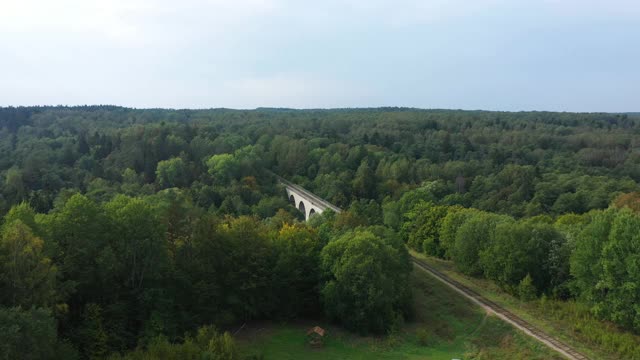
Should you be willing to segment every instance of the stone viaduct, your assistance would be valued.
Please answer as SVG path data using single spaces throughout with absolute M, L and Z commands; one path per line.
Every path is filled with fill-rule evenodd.
M 319 214 L 328 209 L 330 209 L 337 213 L 341 213 L 341 209 L 323 199 L 307 190 L 280 177 L 278 177 L 279 182 L 285 186 L 287 196 L 291 204 L 301 211 L 304 215 L 306 220 L 315 215 Z

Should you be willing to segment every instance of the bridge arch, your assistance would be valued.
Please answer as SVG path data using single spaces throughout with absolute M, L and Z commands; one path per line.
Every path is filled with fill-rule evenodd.
M 328 209 L 330 209 L 338 213 L 342 210 L 331 204 L 305 189 L 299 186 L 289 182 L 281 178 L 279 178 L 280 183 L 283 184 L 286 191 L 287 198 L 291 205 L 303 213 L 305 220 L 307 220 L 312 216 L 319 214 Z

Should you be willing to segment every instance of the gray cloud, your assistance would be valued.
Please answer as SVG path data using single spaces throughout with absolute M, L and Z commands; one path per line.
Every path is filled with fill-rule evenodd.
M 249 108 L 259 106 L 324 107 L 398 105 L 433 107 L 610 111 L 635 110 L 634 88 L 640 77 L 637 67 L 640 53 L 634 42 L 640 35 L 640 3 L 628 0 L 530 0 L 517 2 L 502 0 L 295 1 L 287 0 L 185 0 L 178 2 L 166 0 L 0 0 L 0 105 L 109 103 L 141 107 L 199 107 L 220 106 Z

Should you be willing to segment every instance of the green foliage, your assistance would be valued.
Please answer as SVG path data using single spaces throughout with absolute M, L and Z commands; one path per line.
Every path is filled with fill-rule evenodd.
M 216 110 L 139 110 L 105 106 L 70 107 L 0 108 L 1 152 L 0 168 L 4 210 L 26 199 L 39 213 L 51 210 L 56 195 L 65 188 L 90 189 L 95 197 L 107 200 L 119 190 L 133 196 L 149 190 L 143 186 L 157 182 L 159 188 L 170 186 L 191 187 L 192 181 L 225 184 L 256 172 L 263 166 L 289 178 L 298 177 L 303 184 L 327 199 L 345 207 L 356 197 L 380 200 L 389 195 L 395 203 L 417 184 L 438 183 L 432 198 L 422 200 L 462 205 L 519 216 L 571 211 L 582 213 L 594 208 L 604 208 L 621 192 L 636 191 L 640 174 L 637 170 L 638 158 L 633 152 L 633 134 L 640 124 L 637 115 L 553 113 L 509 113 L 403 109 L 355 109 L 316 111 L 283 111 L 279 109 L 259 109 L 254 111 Z M 141 188 L 128 176 L 123 176 L 127 168 L 138 174 Z M 402 221 L 388 213 L 388 225 L 397 229 Z M 21 113 L 19 121 L 14 114 L 17 110 Z M 400 207 L 400 215 L 409 209 Z
M 164 240 L 164 229 L 156 211 L 147 203 L 143 200 L 138 198 L 132 198 L 120 195 L 105 205 L 105 209 L 108 220 L 113 224 L 109 232 L 112 239 L 112 247 L 118 263 L 114 264 L 120 273 L 124 277 L 126 286 L 130 289 L 142 289 L 145 285 L 145 281 L 157 279 L 160 275 L 161 268 L 167 264 L 167 252 Z
M 375 200 L 370 200 L 360 199 L 360 200 L 352 202 L 349 211 L 353 213 L 357 216 L 365 218 L 368 225 L 380 225 L 382 222 L 382 210 L 379 204 Z
M 430 346 L 434 344 L 436 337 L 434 333 L 427 328 L 421 328 L 416 331 L 416 336 L 419 344 L 423 346 Z
M 74 300 L 80 302 L 97 300 L 105 296 L 105 287 L 112 285 L 107 282 L 111 277 L 114 266 L 112 257 L 113 253 L 109 240 L 108 233 L 112 224 L 108 219 L 102 207 L 84 195 L 74 194 L 57 211 L 39 218 L 39 226 L 43 228 L 46 237 L 56 249 L 56 255 L 54 259 L 59 265 L 63 281 L 73 285 L 73 292 Z
M 311 315 L 319 313 L 321 308 L 319 301 L 320 263 L 320 252 L 324 244 L 320 239 L 315 230 L 306 226 L 300 225 L 295 226 L 284 224 L 274 241 L 277 258 L 273 271 L 273 291 L 279 299 L 279 305 L 277 311 L 281 317 L 292 318 L 302 315 Z
M 384 204 L 384 224 L 399 231 L 403 223 L 403 216 L 421 202 L 434 202 L 443 191 L 441 182 L 429 182 L 414 190 L 405 192 L 397 202 L 391 202 L 389 201 Z
M 533 284 L 533 280 L 530 274 L 527 274 L 520 282 L 518 285 L 518 294 L 519 298 L 523 301 L 531 301 L 537 298 L 537 291 L 535 285 Z
M 444 253 L 444 258 L 451 259 L 455 246 L 456 235 L 459 227 L 470 218 L 476 210 L 464 208 L 456 206 L 453 206 L 448 208 L 447 215 L 442 220 L 440 231 L 440 245 Z
M 252 207 L 252 212 L 261 218 L 268 218 L 272 217 L 281 209 L 288 209 L 289 204 L 285 197 L 279 196 L 272 197 L 265 197 L 261 199 L 257 204 Z
M 571 255 L 571 273 L 574 278 L 573 284 L 579 297 L 588 303 L 593 303 L 600 297 L 601 289 L 597 289 L 594 285 L 598 283 L 601 275 L 604 270 L 600 261 L 600 257 L 604 246 L 608 239 L 613 221 L 616 216 L 616 211 L 612 210 L 608 210 L 603 212 L 597 212 L 592 215 L 592 221 L 582 230 L 578 236 L 575 249 Z
M 625 331 L 611 322 L 603 322 L 593 315 L 589 306 L 583 303 L 572 300 L 564 301 L 542 299 L 529 305 L 535 305 L 536 316 L 552 320 L 578 341 L 598 350 L 598 354 L 612 358 L 623 359 L 640 359 L 640 336 Z
M 473 198 L 483 200 L 477 201 L 476 207 L 485 210 L 494 210 L 501 209 L 501 212 L 510 213 L 516 215 L 524 215 L 525 203 L 532 200 L 535 190 L 536 171 L 534 167 L 529 165 L 525 166 L 511 164 L 507 164 L 500 172 L 486 176 L 478 176 L 473 183 L 470 189 Z
M 203 360 L 234 360 L 239 359 L 238 351 L 235 343 L 231 335 L 226 331 L 223 335 L 215 335 L 211 337 L 207 344 L 207 349 L 203 352 L 202 357 Z
M 205 326 L 198 329 L 197 335 L 193 338 L 188 336 L 183 343 L 169 343 L 165 337 L 157 337 L 150 342 L 146 349 L 138 349 L 122 356 L 116 355 L 109 357 L 109 360 L 140 360 L 153 359 L 176 360 L 236 360 L 240 359 L 238 348 L 233 338 L 228 332 L 220 333 L 212 326 Z
M 19 204 L 12 207 L 9 211 L 4 217 L 4 222 L 5 226 L 7 226 L 18 220 L 28 227 L 33 231 L 37 233 L 38 231 L 38 226 L 35 219 L 36 215 L 35 211 L 31 207 L 28 203 L 24 202 Z
M 420 202 L 404 215 L 406 219 L 402 227 L 402 233 L 407 239 L 407 245 L 413 249 L 419 251 L 423 251 L 429 255 L 440 257 L 444 257 L 444 250 L 440 244 L 440 231 L 443 219 L 445 218 L 449 210 L 448 206 L 436 206 L 432 203 Z
M 388 197 L 386 197 L 382 205 L 383 217 L 383 224 L 394 229 L 399 229 L 402 223 L 403 214 L 400 210 L 400 206 L 398 202 L 392 200 Z
M 382 333 L 388 329 L 398 315 L 404 313 L 409 291 L 409 275 L 411 267 L 402 245 L 396 240 L 382 238 L 367 230 L 357 230 L 345 234 L 329 243 L 321 252 L 321 264 L 326 280 L 322 288 L 322 298 L 327 316 L 342 323 L 349 329 L 363 333 L 371 332 Z
M 55 358 L 56 345 L 57 341 L 56 334 L 56 326 L 55 321 L 47 310 L 40 308 L 33 308 L 29 310 L 23 310 L 19 308 L 6 308 L 0 307 L 0 348 L 0 359 L 4 360 L 21 359 L 30 360 Z
M 18 168 L 14 167 L 8 169 L 5 176 L 4 192 L 6 195 L 8 197 L 16 203 L 25 200 L 26 196 L 27 188 L 25 185 L 22 172 Z
M 631 229 L 637 226 L 634 216 L 615 210 L 588 213 L 608 206 L 636 208 L 640 159 L 635 152 L 634 137 L 640 127 L 640 118 L 634 114 L 510 113 L 404 109 L 284 110 L 141 110 L 104 106 L 81 107 L 0 108 L 0 211 L 4 216 L 0 247 L 0 300 L 3 305 L 45 306 L 55 314 L 62 339 L 69 339 L 84 354 L 103 354 L 147 346 L 163 336 L 168 347 L 186 332 L 208 323 L 224 326 L 254 319 L 290 317 L 294 314 L 314 315 L 324 309 L 372 331 L 382 331 L 398 319 L 408 295 L 403 285 L 401 264 L 408 263 L 402 241 L 384 229 L 370 226 L 365 237 L 373 244 L 357 242 L 351 255 L 335 254 L 351 278 L 340 277 L 323 267 L 322 245 L 343 236 L 361 237 L 353 228 L 383 224 L 403 233 L 408 244 L 418 250 L 451 259 L 467 274 L 485 275 L 515 292 L 528 273 L 537 291 L 558 298 L 577 297 L 602 318 L 637 330 L 637 240 Z M 339 214 L 327 212 L 309 222 L 313 229 L 295 224 L 298 220 L 268 169 L 288 178 L 347 210 Z M 369 319 L 354 310 L 314 302 L 333 280 L 333 305 L 368 303 Z M 564 214 L 553 223 L 548 216 L 516 221 L 499 213 L 518 217 Z M 379 301 L 364 291 L 370 271 L 371 289 L 384 294 Z M 364 262 L 347 271 L 346 267 L 362 258 Z M 368 264 L 370 257 L 388 266 Z M 453 204 L 479 209 L 460 209 Z
M 213 156 L 207 160 L 207 165 L 209 169 L 209 173 L 218 179 L 222 181 L 227 181 L 237 176 L 238 169 L 238 165 L 235 156 L 232 154 L 219 154 Z
M 271 314 L 275 311 L 273 276 L 275 257 L 267 228 L 255 218 L 242 217 L 221 222 L 213 217 L 204 217 L 195 226 L 189 241 L 182 244 L 177 248 L 175 259 L 178 273 L 179 289 L 176 301 L 183 309 L 185 317 L 195 319 L 187 323 L 197 323 L 196 318 L 206 319 L 220 325 L 229 325 L 235 322 Z
M 253 146 L 246 146 L 237 150 L 232 155 L 231 153 L 219 154 L 211 156 L 206 162 L 209 174 L 213 176 L 217 181 L 223 184 L 227 184 L 233 179 L 238 179 L 245 176 L 251 175 L 255 175 L 257 167 L 260 161 L 259 156 L 260 149 Z
M 34 235 L 29 227 L 19 220 L 4 225 L 0 239 L 0 304 L 7 306 L 21 306 L 28 309 L 34 306 L 44 306 L 53 304 L 57 298 L 57 286 L 56 282 L 57 268 L 43 252 L 43 241 Z
M 477 276 L 482 274 L 485 269 L 481 266 L 480 255 L 489 244 L 495 230 L 499 224 L 513 222 L 511 218 L 483 212 L 474 212 L 460 226 L 456 232 L 454 245 L 451 251 L 451 257 L 459 270 L 468 275 Z
M 161 188 L 176 187 L 182 187 L 189 184 L 188 170 L 185 163 L 182 158 L 178 157 L 167 160 L 159 161 L 157 165 L 156 176 L 156 180 L 161 187 Z
M 82 315 L 83 319 L 82 325 L 78 331 L 78 342 L 85 358 L 94 359 L 100 359 L 108 355 L 109 351 L 108 345 L 109 335 L 104 325 L 103 312 L 100 305 L 93 303 L 86 304 Z
M 570 271 L 571 255 L 575 249 L 578 236 L 589 220 L 588 214 L 581 215 L 571 214 L 565 214 L 557 218 L 554 224 L 555 229 L 563 236 L 555 238 L 552 242 L 549 257 L 549 269 L 551 277 L 551 283 L 550 285 L 552 294 L 557 298 L 568 299 L 571 295 L 571 285 L 572 279 Z
M 640 268 L 637 263 L 640 258 L 640 235 L 637 231 L 640 227 L 640 217 L 629 209 L 625 209 L 618 212 L 615 216 L 607 240 L 603 245 L 600 259 L 597 268 L 601 268 L 595 288 L 595 298 L 593 310 L 596 314 L 623 326 L 640 332 L 640 290 Z
M 503 287 L 515 292 L 515 288 L 528 274 L 531 278 L 536 289 L 547 289 L 550 283 L 549 257 L 552 241 L 558 241 L 561 236 L 552 225 L 543 222 L 539 222 L 532 219 L 515 222 L 507 222 L 496 225 L 495 230 L 491 235 L 489 245 L 480 252 L 480 262 L 486 277 L 495 281 Z
M 353 191 L 355 196 L 362 198 L 374 198 L 377 196 L 376 191 L 376 183 L 375 172 L 371 168 L 367 160 L 363 160 L 356 172 L 353 182 Z

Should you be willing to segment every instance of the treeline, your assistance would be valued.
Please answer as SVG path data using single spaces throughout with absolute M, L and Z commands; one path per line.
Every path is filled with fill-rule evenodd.
M 640 301 L 640 268 L 637 263 L 640 258 L 640 213 L 640 193 L 632 193 L 619 196 L 608 209 L 591 211 L 581 215 L 570 213 L 555 217 L 545 215 L 519 219 L 510 216 L 459 206 L 439 205 L 431 201 L 428 196 L 413 193 L 414 202 L 405 213 L 399 228 L 407 244 L 414 250 L 438 257 L 452 260 L 460 272 L 468 275 L 490 279 L 507 291 L 527 301 L 543 296 L 559 299 L 573 299 L 587 305 L 598 318 L 610 321 L 622 327 L 640 333 L 640 310 L 637 306 Z M 410 198 L 409 192 L 404 199 Z
M 189 188 L 195 202 L 202 207 L 222 207 L 236 215 L 250 214 L 251 199 L 240 196 L 231 196 L 221 184 L 212 183 L 210 167 L 260 177 L 264 167 L 311 190 L 339 206 L 347 207 L 356 199 L 369 199 L 381 202 L 387 197 L 394 199 L 425 182 L 437 181 L 444 203 L 512 215 L 518 217 L 544 214 L 583 213 L 595 208 L 604 209 L 618 193 L 636 191 L 640 175 L 640 156 L 633 150 L 638 147 L 639 116 L 626 114 L 524 113 L 400 109 L 307 110 L 263 109 L 251 111 L 219 110 L 139 110 L 115 107 L 70 107 L 0 108 L 0 174 L 3 178 L 0 201 L 0 210 L 6 211 L 13 205 L 26 201 L 40 213 L 53 209 L 58 193 L 79 191 L 101 201 L 123 192 L 130 195 L 151 194 L 168 187 Z M 208 162 L 213 155 L 220 156 L 214 164 Z
M 120 195 L 105 203 L 95 202 L 85 195 L 74 194 L 46 214 L 37 213 L 25 203 L 12 207 L 2 222 L 0 242 L 0 333 L 2 354 L 8 358 L 101 358 L 139 347 L 139 354 L 133 353 L 126 358 L 137 358 L 149 351 L 177 352 L 177 358 L 187 358 L 194 354 L 203 358 L 237 358 L 232 339 L 212 328 L 202 328 L 201 334 L 191 335 L 198 327 L 212 325 L 220 329 L 236 328 L 248 321 L 258 319 L 287 319 L 323 316 L 359 333 L 382 333 L 409 316 L 411 296 L 408 281 L 411 266 L 404 244 L 394 232 L 381 226 L 352 228 L 341 227 L 333 213 L 317 216 L 312 226 L 297 222 L 293 215 L 284 210 L 262 220 L 256 216 L 223 217 L 196 206 L 182 190 L 168 189 L 151 196 L 135 197 Z

